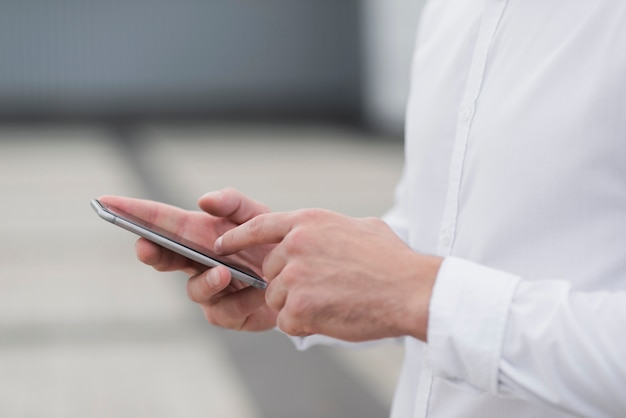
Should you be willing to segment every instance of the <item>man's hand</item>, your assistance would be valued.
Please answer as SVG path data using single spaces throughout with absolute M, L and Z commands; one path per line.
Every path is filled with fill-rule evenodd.
M 194 301 L 200 304 L 208 321 L 215 325 L 232 329 L 256 331 L 270 329 L 275 326 L 276 313 L 266 305 L 264 291 L 247 286 L 236 280 L 231 280 L 230 272 L 226 268 L 220 267 L 210 269 L 140 237 L 136 245 L 136 253 L 139 260 L 159 271 L 183 271 L 190 276 L 187 286 L 189 297 Z M 100 200 L 164 226 L 187 238 L 211 249 L 215 240 L 220 235 L 260 214 L 270 212 L 267 207 L 232 189 L 226 189 L 221 191 L 210 193 L 200 198 L 199 205 L 203 212 L 186 210 L 157 202 L 112 196 L 103 196 Z M 260 246 L 234 254 L 235 259 L 260 274 L 262 261 L 272 246 Z
M 442 259 L 416 253 L 403 243 L 383 221 L 374 218 L 354 219 L 323 210 L 303 210 L 289 213 L 262 214 L 227 232 L 215 242 L 215 250 L 221 254 L 231 254 L 261 246 L 276 244 L 275 248 L 265 257 L 262 266 L 263 275 L 269 282 L 265 297 L 268 305 L 278 312 L 277 325 L 289 335 L 300 336 L 322 334 L 349 341 L 360 341 L 408 335 L 425 340 L 427 335 L 428 308 L 434 282 Z

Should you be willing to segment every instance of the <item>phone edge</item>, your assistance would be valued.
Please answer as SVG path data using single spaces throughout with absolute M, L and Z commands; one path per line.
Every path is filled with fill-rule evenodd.
M 93 199 L 90 204 L 100 218 L 128 231 L 146 239 L 185 257 L 197 262 L 208 267 L 225 266 L 230 272 L 232 277 L 258 289 L 264 289 L 268 286 L 266 282 L 232 268 L 231 267 L 180 244 L 124 219 L 110 212 L 100 203 L 98 199 Z

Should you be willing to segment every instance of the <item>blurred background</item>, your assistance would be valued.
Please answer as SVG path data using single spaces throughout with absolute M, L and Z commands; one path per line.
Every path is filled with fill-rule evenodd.
M 210 327 L 186 296 L 184 276 L 157 273 L 135 261 L 132 235 L 103 223 L 89 208 L 89 199 L 104 194 L 119 194 L 160 200 L 191 209 L 204 192 L 232 185 L 278 211 L 319 206 L 355 216 L 380 216 L 391 205 L 393 189 L 402 168 L 402 134 L 412 49 L 422 0 L 274 0 L 152 1 L 0 0 L 0 369 L 0 417 L 386 417 L 402 357 L 402 347 L 386 346 L 360 350 L 320 347 L 298 353 L 288 339 L 278 333 L 241 334 Z

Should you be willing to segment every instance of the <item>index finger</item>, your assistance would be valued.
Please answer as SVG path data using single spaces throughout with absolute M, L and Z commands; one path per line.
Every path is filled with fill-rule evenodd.
M 269 213 L 259 215 L 248 221 L 228 231 L 216 240 L 214 244 L 214 249 L 216 253 L 225 255 L 232 254 L 247 248 L 254 246 L 279 243 L 291 231 L 293 218 L 289 213 Z
M 163 203 L 147 200 L 117 196 L 101 196 L 98 200 L 103 203 L 112 206 L 137 217 L 145 220 L 150 223 L 159 225 L 171 230 L 175 229 L 184 222 L 185 217 L 189 216 L 188 211 L 180 208 Z
M 192 226 L 196 220 L 197 214 L 181 208 L 167 204 L 155 201 L 116 196 L 103 196 L 98 199 L 103 203 L 112 206 L 146 221 L 147 223 L 152 224 L 181 236 L 185 236 L 189 239 L 198 239 L 198 233 Z

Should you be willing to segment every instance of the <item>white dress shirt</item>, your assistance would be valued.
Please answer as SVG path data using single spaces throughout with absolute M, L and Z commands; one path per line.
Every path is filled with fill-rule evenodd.
M 407 113 L 406 162 L 403 177 L 396 191 L 396 205 L 385 219 L 415 251 L 446 256 L 436 282 L 430 308 L 428 344 L 406 337 L 406 356 L 392 408 L 392 418 L 438 417 L 626 417 L 626 0 L 430 0 L 422 14 L 412 72 L 412 87 Z M 300 342 L 308 346 L 323 339 L 313 336 Z

